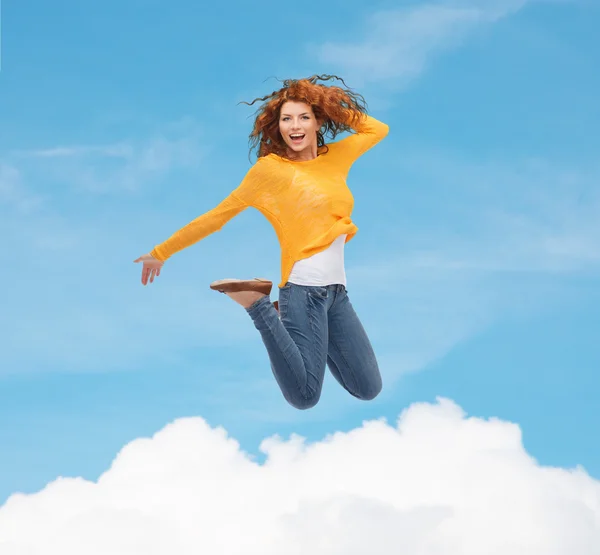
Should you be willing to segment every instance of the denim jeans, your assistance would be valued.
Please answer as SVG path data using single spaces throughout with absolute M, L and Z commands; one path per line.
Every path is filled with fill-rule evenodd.
M 286 401 L 297 409 L 306 409 L 316 406 L 321 394 L 326 365 L 339 383 L 353 396 L 362 400 L 373 400 L 382 389 L 382 381 L 376 358 L 370 341 L 350 301 L 344 285 L 312 286 L 299 285 L 288 282 L 279 289 L 279 315 L 268 296 L 262 297 L 251 306 L 246 309 L 260 334 L 267 350 L 273 373 Z

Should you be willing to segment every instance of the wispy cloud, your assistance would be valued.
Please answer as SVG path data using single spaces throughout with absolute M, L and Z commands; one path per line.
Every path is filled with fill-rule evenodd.
M 340 68 L 356 86 L 361 87 L 370 82 L 384 82 L 392 88 L 400 88 L 421 74 L 427 67 L 431 60 L 444 51 L 458 46 L 474 32 L 483 26 L 496 22 L 515 13 L 530 3 L 543 0 L 453 0 L 418 5 L 391 10 L 378 11 L 369 17 L 365 25 L 365 33 L 362 41 L 351 43 L 327 42 L 318 46 L 310 46 L 310 52 L 316 54 L 321 63 Z
M 83 145 L 77 146 L 60 146 L 44 149 L 25 151 L 17 151 L 14 154 L 26 157 L 52 158 L 67 157 L 97 156 L 110 158 L 111 157 L 130 159 L 135 155 L 135 149 L 129 144 L 116 144 L 118 145 L 98 146 L 87 146 Z
M 151 135 L 142 139 L 135 137 L 108 144 L 62 145 L 10 152 L 7 157 L 17 163 L 27 160 L 28 165 L 35 164 L 29 171 L 61 184 L 67 183 L 79 190 L 94 193 L 127 192 L 136 192 L 146 184 L 155 182 L 170 172 L 197 166 L 204 157 L 209 147 L 206 141 L 202 140 L 201 130 L 193 121 L 184 120 L 167 126 Z
M 447 209 L 439 214 L 448 221 L 460 214 L 461 233 L 450 232 L 429 242 L 425 237 L 419 238 L 420 245 L 427 245 L 427 250 L 415 259 L 415 264 L 431 269 L 438 264 L 445 270 L 493 272 L 533 272 L 562 274 L 597 269 L 600 258 L 600 195 L 598 187 L 600 180 L 600 167 L 572 168 L 542 160 L 525 160 L 509 162 L 471 162 L 434 153 L 420 153 L 412 151 L 400 161 L 391 162 L 396 170 L 409 173 L 418 171 L 421 179 L 453 192 L 452 198 L 442 197 Z
M 22 175 L 18 168 L 0 160 L 0 206 L 4 204 L 7 211 L 16 211 L 21 214 L 27 214 L 39 207 L 43 201 L 42 197 L 27 189 L 22 179 Z
M 11 354 L 3 372 L 36 370 L 42 361 L 62 370 L 110 369 L 110 351 L 117 351 L 134 366 L 136 357 L 152 343 L 159 344 L 162 326 L 147 325 L 154 319 L 147 312 L 146 299 L 140 296 L 139 267 L 133 265 L 132 260 L 143 253 L 135 236 L 143 232 L 154 219 L 139 210 L 127 213 L 128 206 L 124 201 L 110 210 L 110 226 L 103 205 L 91 202 L 72 192 L 111 193 L 136 192 L 185 170 L 193 170 L 202 162 L 207 148 L 200 129 L 193 121 L 185 120 L 164 127 L 148 137 L 129 138 L 107 144 L 52 146 L 4 153 L 0 160 L 0 234 L 7 239 L 8 250 L 5 254 L 11 261 L 11 273 L 0 276 L 0 286 L 6 279 L 14 291 L 15 285 L 35 310 L 35 318 L 22 318 L 23 312 L 15 298 L 5 298 L 0 316 L 0 329 L 10 343 Z M 182 314 L 164 297 L 161 321 L 176 323 Z M 186 329 L 202 337 L 202 322 L 193 316 Z M 109 290 L 108 303 L 90 298 L 91 289 L 101 296 Z M 129 330 L 147 328 L 137 339 L 129 336 Z M 185 285 L 170 297 L 185 294 Z M 146 242 L 142 248 L 151 248 L 154 244 Z M 122 325 L 114 326 L 123 316 Z M 123 287 L 123 280 L 127 280 L 129 287 Z M 156 332 L 155 340 L 149 339 Z

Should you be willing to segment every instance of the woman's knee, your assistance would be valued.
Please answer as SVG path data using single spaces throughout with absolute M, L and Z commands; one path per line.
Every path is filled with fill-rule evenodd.
M 292 396 L 286 396 L 286 401 L 293 407 L 299 410 L 305 410 L 310 409 L 316 406 L 320 398 L 320 394 L 313 394 L 315 395 L 304 396 L 300 395 Z
M 368 382 L 356 396 L 362 400 L 369 401 L 374 399 L 381 393 L 382 389 L 382 382 L 381 378 L 378 374 L 377 376 L 370 380 Z

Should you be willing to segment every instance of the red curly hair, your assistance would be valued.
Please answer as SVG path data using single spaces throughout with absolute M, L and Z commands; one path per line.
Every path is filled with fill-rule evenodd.
M 315 75 L 311 77 L 297 80 L 289 79 L 283 81 L 283 87 L 267 96 L 255 99 L 251 103 L 241 102 L 250 106 L 259 100 L 265 102 L 257 111 L 254 126 L 249 138 L 249 142 L 252 150 L 258 147 L 258 158 L 263 157 L 273 153 L 284 158 L 288 150 L 279 130 L 279 121 L 281 108 L 285 102 L 291 101 L 303 102 L 311 106 L 317 120 L 323 121 L 322 128 L 317 132 L 318 147 L 325 146 L 325 135 L 330 134 L 332 139 L 340 132 L 351 131 L 352 127 L 347 123 L 347 110 L 350 109 L 354 114 L 351 124 L 355 123 L 367 110 L 365 101 L 363 97 L 347 88 L 317 84 L 317 81 L 339 80 L 346 86 L 344 81 L 340 77 L 327 75 Z

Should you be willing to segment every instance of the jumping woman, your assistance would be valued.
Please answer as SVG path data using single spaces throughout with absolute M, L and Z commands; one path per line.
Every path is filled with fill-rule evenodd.
M 214 208 L 194 220 L 135 262 L 143 262 L 142 283 L 154 282 L 167 258 L 221 229 L 229 220 L 250 206 L 262 213 L 275 229 L 281 249 L 281 273 L 278 302 L 272 303 L 269 297 L 273 283 L 260 277 L 249 280 L 228 279 L 211 282 L 210 288 L 228 295 L 248 312 L 265 345 L 273 373 L 285 399 L 296 409 L 307 409 L 315 406 L 320 398 L 326 365 L 340 384 L 354 397 L 364 400 L 373 400 L 382 389 L 381 375 L 371 343 L 348 297 L 344 261 L 344 246 L 359 230 L 350 218 L 354 200 L 345 180 L 354 161 L 388 135 L 388 126 L 367 114 L 363 97 L 346 88 L 317 84 L 317 81 L 343 80 L 335 76 L 315 76 L 305 79 L 283 81 L 283 87 L 270 95 L 253 101 L 264 101 L 256 117 L 250 140 L 254 148 L 258 145 L 258 158 L 238 187 Z M 352 132 L 348 137 L 325 145 L 324 135 L 330 133 L 333 138 L 342 131 Z

